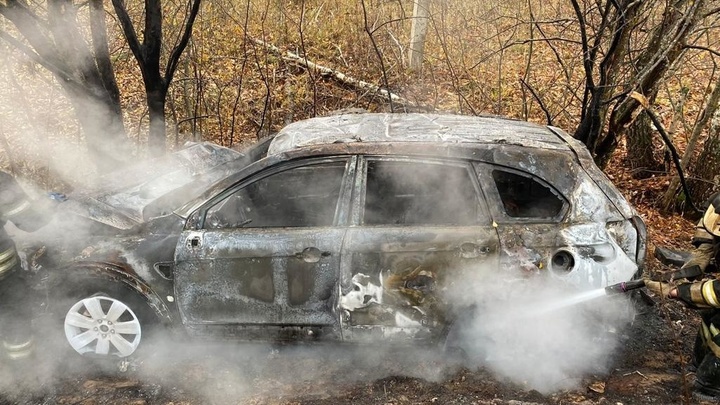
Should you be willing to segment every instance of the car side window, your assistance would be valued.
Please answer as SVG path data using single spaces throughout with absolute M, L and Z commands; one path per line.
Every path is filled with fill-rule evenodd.
M 296 167 L 264 177 L 241 188 L 211 207 L 207 212 L 204 227 L 209 229 L 230 228 L 301 227 L 317 227 L 333 225 L 336 210 L 346 165 L 346 160 L 333 162 L 328 162 Z
M 374 160 L 367 160 L 366 196 L 363 223 L 367 225 L 470 225 L 479 223 L 479 199 L 470 171 L 463 165 L 421 162 Z
M 492 175 L 505 211 L 509 217 L 524 218 L 554 218 L 560 214 L 564 205 L 564 199 L 551 190 L 550 188 L 531 177 L 503 170 L 493 170 Z

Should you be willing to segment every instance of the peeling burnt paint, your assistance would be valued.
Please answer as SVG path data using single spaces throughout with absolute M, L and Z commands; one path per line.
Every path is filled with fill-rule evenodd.
M 437 286 L 437 274 L 431 269 L 419 265 L 414 268 L 407 268 L 403 271 L 384 275 L 380 272 L 379 285 L 372 282 L 372 277 L 358 272 L 352 277 L 353 289 L 340 297 L 340 308 L 345 311 L 345 321 L 353 325 L 381 325 L 390 327 L 384 329 L 384 334 L 418 334 L 418 328 L 430 326 L 436 327 L 438 323 L 443 322 L 444 314 L 440 312 L 438 298 L 435 294 Z

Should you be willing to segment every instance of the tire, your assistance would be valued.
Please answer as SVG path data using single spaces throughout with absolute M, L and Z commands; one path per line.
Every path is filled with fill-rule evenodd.
M 83 281 L 80 288 L 65 288 L 53 293 L 53 299 L 48 300 L 52 319 L 53 336 L 66 353 L 92 360 L 99 365 L 114 363 L 133 357 L 141 356 L 143 345 L 158 324 L 157 318 L 144 300 L 139 294 L 128 287 L 108 280 Z

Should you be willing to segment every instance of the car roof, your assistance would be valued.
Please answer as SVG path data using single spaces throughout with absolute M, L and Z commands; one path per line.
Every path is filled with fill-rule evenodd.
M 566 141 L 548 127 L 529 122 L 494 116 L 475 116 L 444 114 L 403 113 L 361 113 L 357 114 L 346 114 L 312 118 L 289 124 L 278 132 L 268 149 L 268 156 L 289 151 L 303 147 L 334 143 L 427 142 L 488 144 L 498 143 L 549 149 L 571 150 Z

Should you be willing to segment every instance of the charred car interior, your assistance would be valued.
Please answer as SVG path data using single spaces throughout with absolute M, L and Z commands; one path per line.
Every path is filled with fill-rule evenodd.
M 102 178 L 96 188 L 72 193 L 58 208 L 57 221 L 67 221 L 78 233 L 72 237 L 39 234 L 53 263 L 37 274 L 38 284 L 48 297 L 43 309 L 61 324 L 66 344 L 79 353 L 102 357 L 127 357 L 139 350 L 146 335 L 159 325 L 193 337 L 269 341 L 334 341 L 443 342 L 463 309 L 452 297 L 453 285 L 462 284 L 467 273 L 498 272 L 521 278 L 551 277 L 579 290 L 603 287 L 639 276 L 644 262 L 646 231 L 635 211 L 596 166 L 584 146 L 559 129 L 505 118 L 450 115 L 365 113 L 318 117 L 294 123 L 241 152 L 206 143 L 194 143 L 175 153 Z

